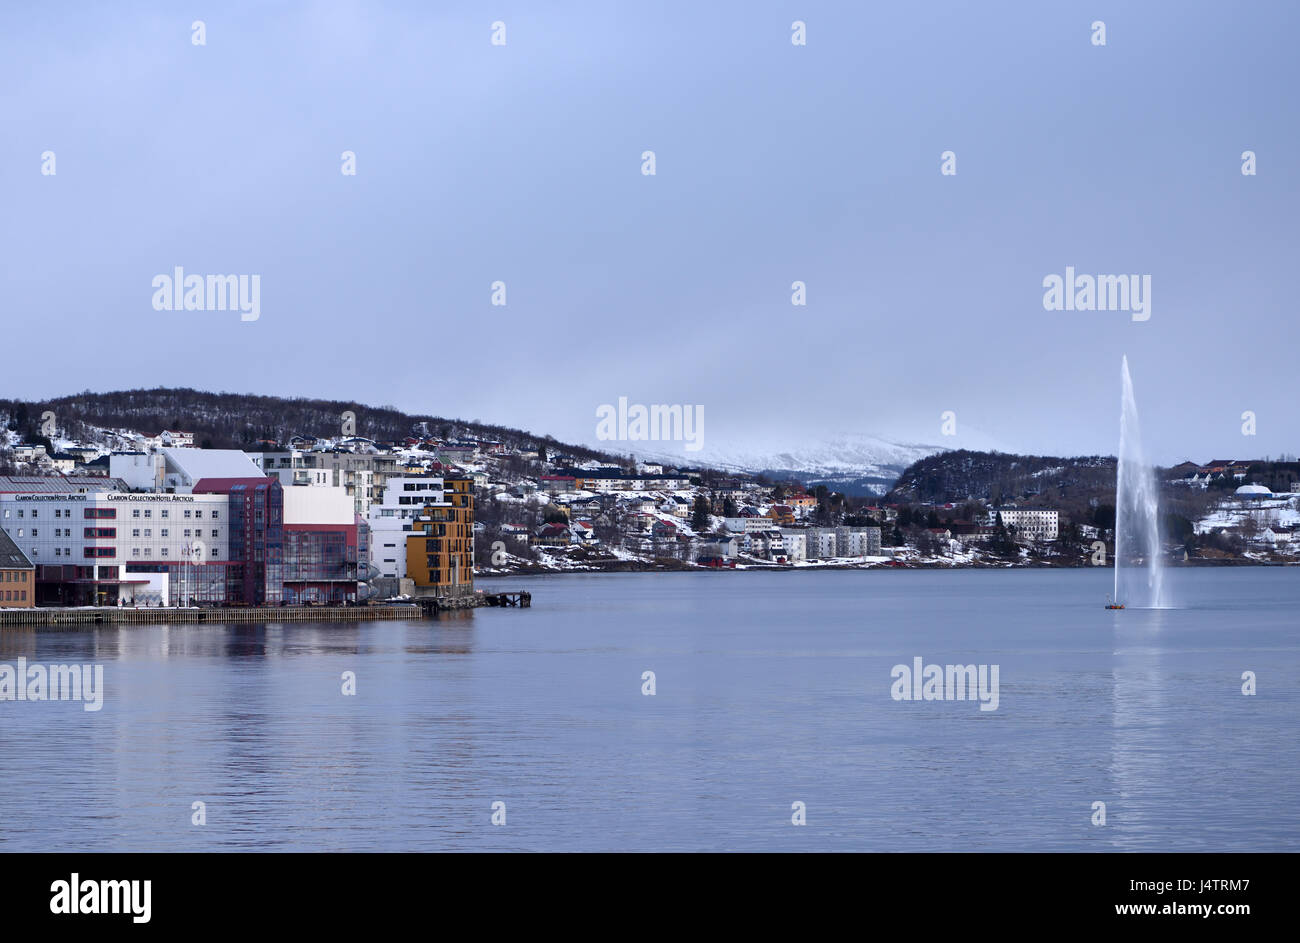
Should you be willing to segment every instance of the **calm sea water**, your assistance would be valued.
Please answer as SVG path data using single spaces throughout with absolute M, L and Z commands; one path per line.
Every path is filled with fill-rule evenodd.
M 8 851 L 173 850 L 929 850 L 1239 851 L 1300 849 L 1300 627 L 1300 569 L 1196 569 L 1169 574 L 1178 610 L 1107 612 L 1108 571 L 946 571 L 574 575 L 493 582 L 491 588 L 530 588 L 534 609 L 480 611 L 438 621 L 114 628 L 69 632 L 0 630 L 0 662 L 103 663 L 107 696 L 102 711 L 88 714 L 78 703 L 0 702 L 0 849 Z M 917 656 L 928 662 L 999 665 L 1000 707 L 983 713 L 974 701 L 894 701 L 890 668 Z M 1257 674 L 1258 695 L 1241 694 L 1244 671 Z M 194 801 L 206 803 L 206 826 L 191 825 Z M 793 802 L 806 804 L 806 826 L 791 825 Z M 357 694 L 343 696 L 341 675 L 355 671 Z M 642 695 L 644 671 L 655 672 L 657 694 Z M 1106 825 L 1091 824 L 1097 801 L 1106 802 Z M 496 801 L 505 802 L 505 826 L 490 822 Z

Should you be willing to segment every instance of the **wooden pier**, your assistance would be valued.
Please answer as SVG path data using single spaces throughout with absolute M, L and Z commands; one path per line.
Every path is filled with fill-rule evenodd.
M 498 607 L 510 607 L 529 608 L 531 604 L 531 593 L 523 591 L 506 592 L 484 595 L 484 605 Z
M 531 608 L 531 593 L 524 591 L 465 594 L 447 597 L 417 597 L 414 602 L 428 615 L 433 615 L 439 612 L 481 607 L 508 607 Z
M 0 609 L 0 627 L 15 625 L 61 625 L 76 626 L 100 624 L 216 623 L 267 623 L 345 621 L 366 621 L 388 619 L 418 619 L 424 615 L 421 607 L 414 605 L 381 605 L 377 606 L 290 606 L 280 607 L 142 608 L 128 607 Z
M 435 616 L 440 612 L 481 607 L 531 607 L 531 593 L 524 591 L 463 594 L 458 596 L 416 598 L 411 603 L 347 606 L 302 606 L 171 608 L 100 607 L 0 609 L 0 626 L 35 625 L 80 626 L 100 624 L 219 623 L 267 623 L 383 620 L 388 619 L 417 619 Z

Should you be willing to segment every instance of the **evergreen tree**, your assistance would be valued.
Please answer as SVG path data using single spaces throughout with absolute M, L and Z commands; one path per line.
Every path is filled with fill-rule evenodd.
M 698 533 L 704 533 L 708 529 L 710 522 L 710 509 L 708 500 L 701 494 L 695 498 L 691 520 L 691 527 Z
M 1003 557 L 1010 557 L 1018 554 L 1018 547 L 1011 533 L 1005 525 L 1001 513 L 997 512 L 994 533 L 989 543 L 990 550 Z

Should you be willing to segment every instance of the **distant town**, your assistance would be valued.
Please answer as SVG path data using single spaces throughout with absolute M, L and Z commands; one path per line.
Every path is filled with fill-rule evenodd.
M 340 411 L 338 435 L 295 434 L 224 449 L 188 430 L 59 425 L 56 413 L 10 406 L 0 414 L 0 607 L 80 607 L 341 606 L 405 600 L 474 598 L 475 578 L 509 574 L 643 570 L 1103 565 L 1114 546 L 1114 459 L 1067 459 L 946 451 L 914 463 L 884 495 L 863 497 L 764 476 L 598 454 L 540 439 L 472 434 L 467 424 L 436 430 L 423 420 L 398 440 L 351 434 L 357 413 Z M 1161 471 L 1164 548 L 1173 564 L 1294 563 L 1300 556 L 1300 463 L 1285 458 L 1182 463 Z

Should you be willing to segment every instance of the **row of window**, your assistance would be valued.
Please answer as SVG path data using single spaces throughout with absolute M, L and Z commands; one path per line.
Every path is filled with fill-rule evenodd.
M 85 558 L 111 558 L 116 556 L 116 548 L 110 547 L 84 547 L 83 552 Z M 152 558 L 153 554 L 152 548 L 148 547 L 143 548 L 135 547 L 132 551 L 132 557 Z M 210 550 L 209 556 L 214 559 L 220 558 L 220 549 L 213 546 Z M 163 547 L 159 549 L 159 557 L 169 557 L 169 548 Z M 69 556 L 71 551 L 60 553 L 61 548 L 56 548 L 56 556 Z
M 83 548 L 83 557 L 88 558 L 116 558 L 116 548 L 109 546 L 89 546 Z M 131 552 L 133 557 L 143 557 L 148 560 L 153 557 L 153 549 L 149 547 L 142 548 L 134 547 Z M 70 558 L 74 555 L 72 548 L 56 547 L 53 554 L 57 558 L 65 557 Z M 221 557 L 220 548 L 214 547 L 210 551 L 210 557 L 216 559 Z M 163 547 L 158 549 L 160 557 L 170 557 L 169 548 Z M 34 548 L 28 551 L 29 557 L 39 557 L 40 549 Z M 181 555 L 190 556 L 183 549 Z M 9 574 L 14 571 L 4 571 Z
M 0 582 L 27 582 L 28 575 L 27 571 L 4 570 L 0 575 Z
M 3 598 L 5 602 L 27 601 L 27 590 L 5 590 Z
M 116 508 L 87 507 L 83 509 L 84 519 L 116 519 Z M 185 509 L 183 515 L 185 519 L 201 519 L 205 516 L 203 509 Z M 132 508 L 132 518 L 153 518 L 152 509 Z M 72 511 L 55 508 L 54 519 L 63 517 L 72 518 Z M 33 519 L 39 519 L 39 509 L 31 509 L 27 516 Z M 210 518 L 214 520 L 219 519 L 220 509 L 211 509 Z M 159 515 L 163 519 L 168 519 L 170 515 L 169 509 L 161 509 Z M 24 519 L 25 509 L 17 509 L 17 519 Z M 6 508 L 3 513 L 4 518 L 10 518 L 11 510 Z
M 93 528 L 84 528 L 84 537 L 90 539 L 111 539 L 116 537 L 116 528 L 101 527 Z M 131 537 L 153 537 L 152 528 L 144 528 L 142 533 L 141 528 L 133 528 Z M 201 528 L 185 528 L 182 536 L 202 538 L 204 532 Z M 72 537 L 72 528 L 55 528 L 54 537 Z M 220 529 L 212 529 L 209 534 L 213 538 L 220 538 Z M 160 528 L 160 537 L 169 537 L 169 528 Z M 32 528 L 30 536 L 34 538 L 39 537 L 39 528 Z M 24 538 L 24 528 L 16 528 L 16 535 L 20 538 Z

